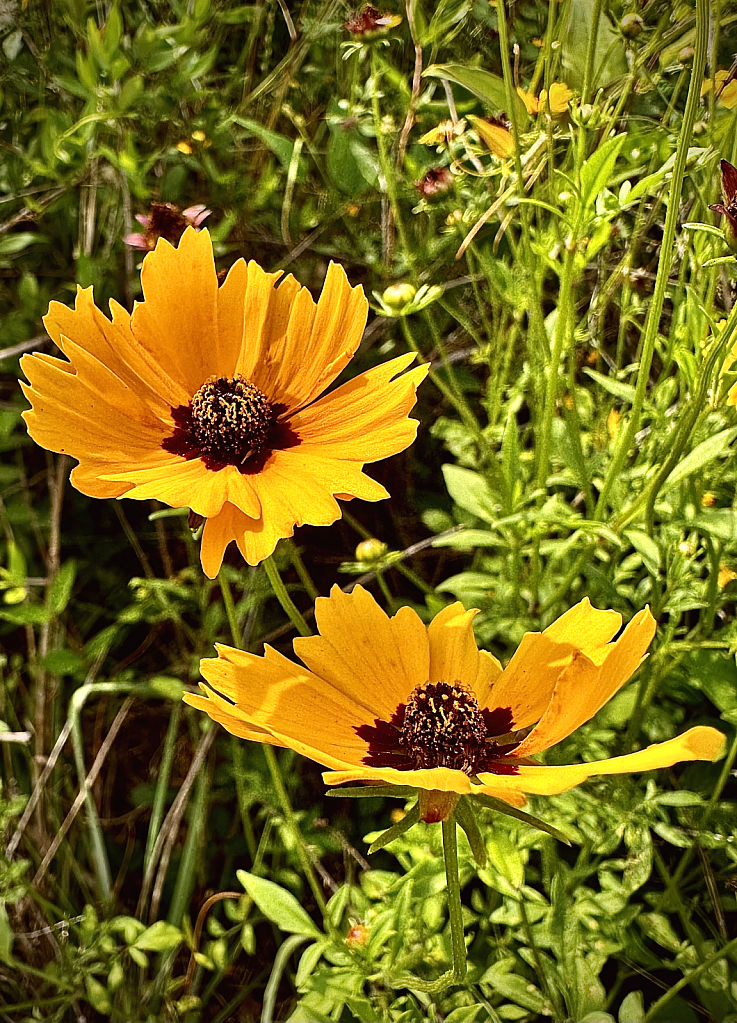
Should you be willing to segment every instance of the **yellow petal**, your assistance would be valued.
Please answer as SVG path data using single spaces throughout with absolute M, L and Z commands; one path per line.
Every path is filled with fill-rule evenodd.
M 532 116 L 536 115 L 539 111 L 540 107 L 537 97 L 533 94 L 524 90 L 518 86 L 516 90 L 518 95 L 522 100 L 526 108 L 528 113 Z
M 254 383 L 272 402 L 285 403 L 286 395 L 279 390 L 278 383 L 279 364 L 285 359 L 285 337 L 294 302 L 298 294 L 303 295 L 308 304 L 313 303 L 309 292 L 298 284 L 291 275 L 275 287 L 282 273 L 266 273 L 256 262 L 250 261 L 247 267 L 245 303 L 241 311 L 243 340 L 236 368 L 237 373 Z
M 248 267 L 243 259 L 239 259 L 231 267 L 217 294 L 217 335 L 213 342 L 217 345 L 216 358 L 219 376 L 234 377 L 237 371 L 237 366 L 244 340 L 246 299 L 249 275 Z
M 240 738 L 258 742 L 263 742 L 284 748 L 285 743 L 277 739 L 268 731 L 249 724 L 230 713 L 222 706 L 205 696 L 184 692 L 183 697 L 184 702 L 206 713 L 215 721 L 219 723 L 230 733 Z
M 393 618 L 389 618 L 370 593 L 358 585 L 348 595 L 334 585 L 328 598 L 317 598 L 315 605 L 315 616 L 320 635 L 294 640 L 294 651 L 311 671 L 326 680 L 347 697 L 355 694 L 368 705 L 376 718 L 388 721 L 401 703 L 406 702 L 413 689 L 427 682 L 429 671 L 429 654 L 426 627 L 411 607 L 402 607 Z
M 368 743 L 357 735 L 357 728 L 363 725 L 373 725 L 375 718 L 369 694 L 363 699 L 355 692 L 348 698 L 327 681 L 289 660 L 268 646 L 263 657 L 217 645 L 218 657 L 201 661 L 201 673 L 211 686 L 209 690 L 203 687 L 208 699 L 227 714 L 239 718 L 247 724 L 269 732 L 295 750 L 327 766 L 340 769 L 359 765 L 367 752 Z
M 515 152 L 515 144 L 513 135 L 503 126 L 492 123 L 474 115 L 468 115 L 468 119 L 473 125 L 479 136 L 487 146 L 494 156 L 501 160 L 509 158 Z
M 489 708 L 510 708 L 515 729 L 525 728 L 539 720 L 551 699 L 555 685 L 562 670 L 570 663 L 575 652 L 579 650 L 587 654 L 606 643 L 618 629 L 622 619 L 615 611 L 602 611 L 592 607 L 587 597 L 562 616 L 542 633 L 526 633 L 517 650 L 493 687 L 488 702 Z
M 489 787 L 490 795 L 507 790 L 543 795 L 557 794 L 577 785 L 592 776 L 618 774 L 669 767 L 680 762 L 700 760 L 713 761 L 723 753 L 726 742 L 725 736 L 714 728 L 703 726 L 698 726 L 669 741 L 652 745 L 638 752 L 610 759 L 583 764 L 560 766 L 520 765 L 514 775 L 502 775 L 483 774 L 479 780 Z
M 291 417 L 288 424 L 301 437 L 305 451 L 317 445 L 321 455 L 353 460 L 363 463 L 375 461 L 403 450 L 415 439 L 418 423 L 407 416 L 416 401 L 416 390 L 430 368 L 424 365 L 398 376 L 414 359 L 414 354 L 410 353 L 374 368 L 360 375 Z
M 350 782 L 363 782 L 382 785 L 410 786 L 414 788 L 468 794 L 472 791 L 471 781 L 463 772 L 441 767 L 426 770 L 400 771 L 390 768 L 357 767 L 351 769 L 328 771 L 321 776 L 327 785 L 338 785 Z
M 165 239 L 159 239 L 155 250 L 147 255 L 143 261 L 141 280 L 145 301 L 136 305 L 131 320 L 133 333 L 140 344 L 154 354 L 158 363 L 193 396 L 206 379 L 218 372 L 217 354 L 218 350 L 218 287 L 210 236 L 206 229 L 198 231 L 189 226 L 183 234 L 178 247 L 174 248 Z
M 248 530 L 254 526 L 257 520 L 250 519 L 237 508 L 226 502 L 218 515 L 206 519 L 203 530 L 201 542 L 201 559 L 203 570 L 208 577 L 212 579 L 216 577 L 220 569 L 226 548 L 231 541 L 236 541 L 241 552 L 245 558 L 244 539 Z
M 466 610 L 460 602 L 456 602 L 442 610 L 435 616 L 428 627 L 428 636 L 430 651 L 430 668 L 429 679 L 430 683 L 445 682 L 449 684 L 459 683 L 470 687 L 475 683 L 479 669 L 479 655 L 471 623 L 477 613 L 477 609 Z
M 597 713 L 631 676 L 643 660 L 655 632 L 656 623 L 647 607 L 634 617 L 618 640 L 595 649 L 588 655 L 582 651 L 575 654 L 570 664 L 563 669 L 555 686 L 550 702 L 538 724 L 515 751 L 515 756 L 523 757 L 535 754 L 556 744 Z
M 358 348 L 366 322 L 368 304 L 361 286 L 351 287 L 341 265 L 330 262 L 324 285 L 311 323 L 306 319 L 303 310 L 298 310 L 290 317 L 285 355 L 278 368 L 279 392 L 288 395 L 287 402 L 291 410 L 306 405 L 319 395 L 338 376 Z

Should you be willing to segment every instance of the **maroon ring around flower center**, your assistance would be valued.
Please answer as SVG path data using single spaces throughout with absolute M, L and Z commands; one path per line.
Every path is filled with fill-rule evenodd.
M 481 773 L 514 774 L 519 770 L 516 764 L 503 761 L 519 743 L 499 745 L 494 738 L 506 735 L 513 727 L 511 708 L 481 709 L 475 695 L 458 681 L 452 684 L 442 682 L 426 684 L 415 689 L 406 704 L 400 704 L 389 721 L 375 720 L 374 725 L 361 725 L 355 732 L 368 743 L 368 751 L 362 762 L 368 767 L 389 767 L 403 771 L 444 767 L 461 771 L 471 778 Z
M 164 450 L 188 459 L 201 458 L 207 468 L 217 472 L 226 465 L 234 465 L 243 475 L 258 473 L 273 450 L 292 447 L 300 444 L 300 437 L 286 424 L 278 420 L 286 411 L 285 406 L 272 403 L 254 384 L 240 376 L 210 378 L 200 387 L 188 405 L 171 409 L 175 425 L 174 434 L 161 443 Z

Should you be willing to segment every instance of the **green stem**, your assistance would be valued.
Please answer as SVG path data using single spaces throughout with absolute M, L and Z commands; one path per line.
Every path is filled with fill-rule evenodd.
M 322 915 L 326 919 L 326 905 L 321 886 L 316 876 L 302 836 L 297 825 L 278 761 L 275 750 L 271 745 L 264 743 L 262 747 L 276 792 L 284 817 L 286 825 L 293 839 L 301 865 Z
M 735 737 L 725 760 L 716 786 L 712 794 L 699 824 L 699 830 L 703 832 L 710 818 L 728 780 L 737 755 L 737 737 Z M 673 876 L 673 886 L 675 890 L 679 889 L 686 871 L 694 855 L 694 845 L 692 845 L 684 853 Z
M 657 1017 L 661 1016 L 663 1008 L 684 988 L 688 986 L 707 970 L 715 963 L 729 954 L 737 947 L 737 938 L 734 938 L 721 949 L 707 958 L 697 967 L 690 971 L 675 984 L 659 999 L 654 1003 L 644 1017 L 644 1023 L 649 1023 Z M 697 0 L 698 3 L 704 0 Z
M 168 915 L 168 922 L 180 927 L 194 890 L 198 861 L 198 856 L 205 828 L 211 779 L 211 772 L 204 764 L 196 783 L 194 797 L 189 809 L 189 814 L 187 834 L 182 853 Z
M 280 982 L 289 960 L 298 947 L 309 939 L 309 935 L 302 935 L 296 934 L 287 938 L 279 948 L 274 959 L 272 970 L 264 992 L 261 1019 L 261 1023 L 270 1023 L 274 1018 L 275 1006 Z
M 302 637 L 312 636 L 312 633 L 304 618 L 291 599 L 272 556 L 268 556 L 263 563 L 274 594 L 292 623 Z
M 230 629 L 233 642 L 237 648 L 241 648 L 242 644 L 242 635 L 237 618 L 236 609 L 230 586 L 225 576 L 223 567 L 221 569 L 218 575 L 218 581 L 221 591 L 225 610 Z
M 465 943 L 460 890 L 460 883 L 458 861 L 456 825 L 455 816 L 442 821 L 442 831 L 450 924 L 453 961 L 453 978 L 456 983 L 462 983 L 465 979 L 467 971 L 467 952 Z
M 163 753 L 154 795 L 144 857 L 144 876 L 148 873 L 151 858 L 164 816 L 166 801 L 174 755 L 176 741 L 181 715 L 182 703 L 177 703 L 173 707 L 164 743 Z
M 371 47 L 371 103 L 378 154 L 382 180 L 382 189 L 385 193 L 391 210 L 392 216 L 403 252 L 404 257 L 410 265 L 414 262 L 414 253 L 408 242 L 400 212 L 396 182 L 396 172 L 390 160 L 385 136 L 382 130 L 382 121 L 379 100 L 379 85 L 381 77 L 377 47 Z
M 646 322 L 640 363 L 632 406 L 621 442 L 618 446 L 601 491 L 594 517 L 600 521 L 607 513 L 607 501 L 613 485 L 620 476 L 633 444 L 640 422 L 671 267 L 675 252 L 674 241 L 687 158 L 700 98 L 700 91 L 706 61 L 709 17 L 709 0 L 696 0 L 696 32 L 695 51 L 690 84 L 682 125 L 678 140 L 667 211 L 661 244 L 656 280 Z

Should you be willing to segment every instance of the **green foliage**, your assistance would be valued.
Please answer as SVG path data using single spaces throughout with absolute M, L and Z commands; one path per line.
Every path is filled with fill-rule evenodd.
M 737 569 L 734 262 L 707 207 L 720 200 L 719 159 L 737 160 L 730 93 L 701 87 L 706 49 L 703 8 L 595 0 L 419 3 L 390 9 L 405 20 L 364 38 L 345 29 L 346 10 L 331 0 L 296 5 L 174 0 L 0 4 L 0 326 L 1 330 L 0 469 L 0 1011 L 6 1020 L 222 1023 L 233 1019 L 629 1023 L 737 1019 L 735 948 L 737 828 L 732 786 L 737 699 L 734 574 Z M 325 798 L 317 766 L 280 752 L 285 791 L 255 744 L 232 740 L 180 701 L 199 681 L 199 659 L 231 639 L 222 591 L 204 578 L 184 513 L 155 504 L 94 502 L 67 486 L 69 465 L 32 445 L 22 424 L 18 358 L 26 350 L 55 351 L 41 324 L 50 300 L 72 303 L 76 285 L 93 286 L 98 307 L 140 298 L 139 253 L 122 242 L 152 201 L 207 205 L 220 268 L 244 255 L 318 288 L 332 257 L 376 300 L 351 376 L 411 348 L 432 365 L 418 405 L 419 441 L 407 454 L 372 470 L 390 489 L 391 502 L 355 508 L 331 529 L 304 529 L 278 552 L 278 564 L 302 613 L 346 573 L 362 577 L 391 611 L 410 603 L 427 620 L 453 598 L 478 608 L 477 640 L 505 661 L 526 631 L 543 628 L 584 596 L 629 618 L 649 603 L 660 629 L 640 673 L 592 720 L 548 754 L 549 764 L 599 759 L 672 737 L 695 723 L 718 723 L 730 740 L 729 760 L 646 776 L 602 779 L 505 817 L 488 801 L 479 818 L 459 817 L 461 899 L 470 973 L 463 984 L 438 983 L 454 962 L 439 828 L 415 823 L 378 789 L 362 800 L 346 789 Z M 263 572 L 230 557 L 223 577 L 248 649 L 270 642 L 288 654 L 290 637 Z M 726 71 L 737 48 L 735 15 L 722 3 L 710 21 L 709 60 Z M 519 148 L 505 159 L 492 155 L 466 117 L 508 118 Z M 530 114 L 516 87 L 535 97 L 559 81 L 574 90 L 566 110 Z M 374 536 L 380 541 L 368 561 L 355 543 Z M 436 192 L 424 184 L 441 168 L 451 176 Z M 450 117 L 433 145 L 418 140 Z

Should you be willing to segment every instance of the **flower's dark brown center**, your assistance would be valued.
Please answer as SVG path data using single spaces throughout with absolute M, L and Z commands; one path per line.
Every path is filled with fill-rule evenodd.
M 476 697 L 470 690 L 459 683 L 438 682 L 426 684 L 414 690 L 407 704 L 399 740 L 400 747 L 418 769 L 445 767 L 462 771 L 470 776 L 475 774 L 487 744 L 487 728 Z
M 255 385 L 240 377 L 229 378 L 221 377 L 208 380 L 198 389 L 191 402 L 191 435 L 203 453 L 225 463 L 242 464 L 251 456 L 258 453 L 265 444 L 275 417 L 274 409 L 266 397 Z

